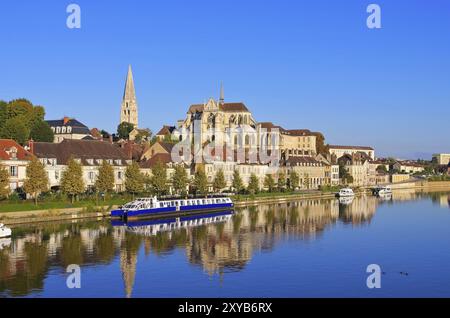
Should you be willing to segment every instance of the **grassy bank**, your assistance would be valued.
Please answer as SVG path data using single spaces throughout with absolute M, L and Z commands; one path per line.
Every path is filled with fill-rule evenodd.
M 5 201 L 0 203 L 0 213 L 5 212 L 15 212 L 28 211 L 49 210 L 66 209 L 77 208 L 84 208 L 88 212 L 94 211 L 98 206 L 107 206 L 120 205 L 130 201 L 130 198 L 112 198 L 104 201 L 102 200 L 82 200 L 72 203 L 69 201 L 64 200 L 54 201 L 47 201 L 39 202 L 36 206 L 33 201 L 26 200 L 22 201 Z

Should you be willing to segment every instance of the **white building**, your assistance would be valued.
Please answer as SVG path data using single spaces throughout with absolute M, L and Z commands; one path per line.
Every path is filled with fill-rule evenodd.
M 9 187 L 11 191 L 13 191 L 23 186 L 23 184 L 26 178 L 26 168 L 33 155 L 22 147 L 16 141 L 9 139 L 0 139 L 0 166 L 5 167 L 9 174 Z
M 122 148 L 108 142 L 92 140 L 64 140 L 60 143 L 55 143 L 33 142 L 31 148 L 34 153 L 45 166 L 49 179 L 49 186 L 52 188 L 58 188 L 61 183 L 61 178 L 69 160 L 72 157 L 82 165 L 83 173 L 83 179 L 86 189 L 90 188 L 94 186 L 98 173 L 99 168 L 105 159 L 113 168 L 115 181 L 114 186 L 115 191 L 124 191 L 125 173 L 127 167 L 131 162 L 130 156 L 128 156 Z

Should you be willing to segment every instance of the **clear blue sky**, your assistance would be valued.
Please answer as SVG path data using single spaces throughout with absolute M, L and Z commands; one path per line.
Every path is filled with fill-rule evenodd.
M 450 152 L 450 1 L 404 0 L 386 1 L 332 0 L 225 0 L 103 1 L 72 0 L 81 6 L 82 26 L 78 31 L 66 28 L 66 8 L 70 1 L 43 0 L 39 1 L 1 0 L 0 7 L 0 99 L 8 100 L 23 97 L 46 107 L 48 119 L 60 118 L 65 115 L 75 117 L 89 126 L 114 131 L 118 123 L 120 106 L 128 64 L 132 64 L 139 106 L 140 126 L 157 130 L 164 124 L 172 124 L 185 117 L 188 106 L 219 95 L 219 83 L 224 82 L 226 101 L 243 101 L 258 121 L 272 121 L 287 128 L 306 128 L 324 133 L 329 143 L 375 146 L 378 156 L 425 157 L 435 152 Z M 371 3 L 380 4 L 382 11 L 382 30 L 371 30 L 366 27 L 366 6 Z

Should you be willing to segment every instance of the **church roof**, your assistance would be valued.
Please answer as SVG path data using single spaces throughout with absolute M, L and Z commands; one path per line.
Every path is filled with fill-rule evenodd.
M 132 72 L 131 65 L 129 65 L 125 87 L 124 91 L 123 100 L 135 100 L 136 98 L 135 94 L 135 90 L 133 76 Z
M 249 112 L 248 108 L 246 107 L 244 103 L 240 102 L 236 103 L 220 103 L 218 108 L 222 111 L 227 112 Z M 204 108 L 204 104 L 194 104 L 189 107 L 188 113 L 203 112 Z

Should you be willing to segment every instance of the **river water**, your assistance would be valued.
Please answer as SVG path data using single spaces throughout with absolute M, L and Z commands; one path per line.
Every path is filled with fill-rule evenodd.
M 276 297 L 450 297 L 450 193 L 426 193 L 402 190 L 387 198 L 378 198 L 367 195 L 348 200 L 322 199 L 255 206 L 228 212 L 131 224 L 112 224 L 110 220 L 53 224 L 42 224 L 13 228 L 13 238 L 0 239 L 0 297 Z M 367 288 L 367 266 L 376 263 L 383 271 L 379 276 L 380 288 Z M 67 282 L 75 281 L 66 270 L 71 263 L 80 266 L 80 288 L 69 288 Z

